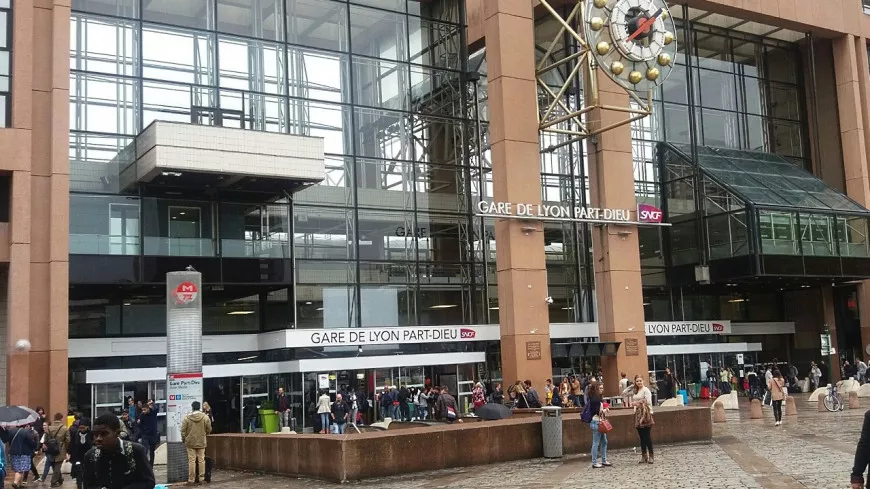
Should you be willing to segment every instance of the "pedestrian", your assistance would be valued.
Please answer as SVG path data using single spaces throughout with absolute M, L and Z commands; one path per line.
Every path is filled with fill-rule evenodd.
M 405 384 L 402 384 L 397 396 L 399 404 L 399 414 L 402 421 L 406 422 L 410 422 L 411 420 L 409 403 L 411 399 L 411 394 L 409 390 Z
M 545 384 L 545 389 L 546 405 L 552 405 L 552 400 L 554 396 L 554 392 L 556 388 L 553 384 L 551 379 L 546 379 Z
M 153 400 L 148 400 L 137 420 L 138 428 L 142 445 L 148 454 L 149 458 L 149 465 L 153 470 L 155 452 L 160 442 L 160 437 L 157 422 L 157 410 L 154 405 Z
M 571 387 L 569 382 L 567 378 L 563 377 L 562 381 L 559 387 L 559 395 L 561 398 L 561 402 L 563 407 L 568 407 L 568 400 L 570 399 L 571 391 Z
M 137 419 L 138 409 L 133 397 L 132 396 L 127 398 L 127 403 L 126 410 L 129 416 L 130 420 L 134 422 Z
M 279 428 L 290 427 L 290 422 L 291 402 L 289 397 L 285 393 L 283 387 L 278 387 L 277 394 L 274 402 L 275 412 L 278 416 L 279 424 Z
M 428 401 L 430 388 L 426 387 L 425 389 L 420 389 L 416 397 L 415 402 L 418 415 L 418 420 L 426 420 L 428 417 Z
M 93 446 L 93 437 L 90 428 L 90 421 L 84 418 L 79 425 L 78 431 L 71 433 L 68 453 L 71 466 L 70 477 L 76 480 L 77 489 L 84 489 L 83 468 L 83 464 L 86 454 Z M 128 411 L 125 410 L 123 414 L 128 416 Z
M 820 380 L 822 376 L 822 372 L 818 365 L 814 361 L 811 364 L 811 374 L 813 381 L 813 390 L 820 388 Z
M 43 483 L 47 480 L 52 464 L 52 458 L 46 455 L 45 454 L 45 433 L 48 429 L 49 423 L 45 420 L 42 424 L 42 435 L 38 438 L 37 453 L 43 452 L 43 468 L 42 477 L 38 480 Z M 26 481 L 26 474 L 25 475 L 25 483 Z
M 338 393 L 335 401 L 332 405 L 329 412 L 333 425 L 333 433 L 340 434 L 345 434 L 345 427 L 349 416 L 349 412 L 347 404 L 343 399 L 342 394 Z
M 146 489 L 153 489 L 155 485 L 155 479 L 147 455 L 146 449 L 140 444 L 119 439 L 120 423 L 118 417 L 108 412 L 98 417 L 93 424 L 93 439 L 94 447 L 86 453 L 83 465 L 83 486 L 87 489 L 101 488 Z
M 748 396 L 749 400 L 761 398 L 760 388 L 760 384 L 758 374 L 752 369 L 754 368 L 748 365 L 746 375 L 748 387 Z
M 633 407 L 635 414 L 635 425 L 639 436 L 642 454 L 642 460 L 638 463 L 644 463 L 653 464 L 654 460 L 654 453 L 651 435 L 651 429 L 654 423 L 651 392 L 644 384 L 643 377 L 636 374 L 633 384 L 622 393 L 625 398 L 625 405 Z
M 400 405 L 401 404 L 399 396 L 399 392 L 395 386 L 390 386 L 391 414 L 391 418 L 395 421 L 403 420 Z
M 197 468 L 201 471 L 204 479 L 208 478 L 205 457 L 205 450 L 207 446 L 207 437 L 212 431 L 212 424 L 208 416 L 200 410 L 201 406 L 198 401 L 194 401 L 191 405 L 192 411 L 183 418 L 181 429 L 181 437 L 186 449 L 188 466 L 188 476 L 187 485 L 193 485 L 198 477 Z
M 64 422 L 64 415 L 59 412 L 54 414 L 54 419 L 51 425 L 49 425 L 46 431 L 45 442 L 45 449 L 46 457 L 50 457 L 53 461 L 51 466 L 52 472 L 51 487 L 57 487 L 63 484 L 62 465 L 66 458 L 70 443 L 70 433 Z M 78 425 L 79 427 L 86 421 L 80 417 Z
M 524 409 L 529 407 L 528 401 L 523 383 L 521 381 L 517 381 L 511 388 L 509 392 L 510 399 L 513 401 L 513 407 L 515 408 Z
M 351 387 L 348 393 L 347 401 L 350 412 L 350 416 L 349 420 L 355 427 L 357 423 L 357 419 L 359 411 L 359 399 L 355 387 Z
M 439 410 L 439 402 L 441 395 L 441 391 L 439 386 L 432 387 L 428 401 L 430 410 L 433 415 L 433 419 L 438 420 L 442 419 L 442 414 Z
M 720 381 L 719 386 L 720 395 L 726 395 L 730 393 L 730 385 L 731 373 L 729 369 L 724 367 L 720 369 L 719 376 Z
M 483 386 L 480 382 L 477 382 L 472 390 L 472 401 L 475 411 L 481 407 L 485 404 L 485 395 L 484 391 Z
M 592 467 L 597 468 L 608 467 L 612 465 L 607 458 L 607 452 L 608 442 L 606 433 L 599 431 L 600 423 L 605 420 L 609 410 L 604 407 L 603 399 L 604 391 L 604 385 L 596 380 L 590 383 L 588 400 L 589 412 L 593 414 L 590 424 L 590 428 L 592 432 Z M 597 462 L 600 454 L 601 463 Z
M 31 462 L 31 468 L 30 472 L 33 473 L 35 481 L 40 481 L 44 482 L 44 479 L 40 479 L 40 475 L 36 465 L 37 458 L 41 451 L 41 441 L 44 435 L 46 425 L 47 426 L 44 409 L 41 407 L 37 407 L 34 411 L 40 416 L 34 424 L 33 422 L 33 427 L 37 434 L 37 439 L 40 440 L 37 449 L 34 453 Z M 27 482 L 28 474 L 25 474 L 24 478 L 24 482 Z
M 210 422 L 211 422 L 213 426 L 215 422 L 214 412 L 208 402 L 203 402 L 202 405 L 202 412 L 209 418 Z
M 441 392 L 437 402 L 436 411 L 442 414 L 444 422 L 452 423 L 458 419 L 458 411 L 455 398 L 449 394 L 449 390 L 446 386 L 442 386 L 440 390 Z
M 859 357 L 856 361 L 858 379 L 861 384 L 866 382 L 867 363 L 863 359 Z
M 325 390 L 323 390 L 318 400 L 317 408 L 317 412 L 320 418 L 321 429 L 319 434 L 328 434 L 331 405 L 331 401 L 329 393 Z
M 391 409 L 392 403 L 390 399 L 389 388 L 387 385 L 378 397 L 382 420 L 386 420 L 386 419 L 391 417 Z
M 581 381 L 572 375 L 573 376 L 569 376 L 569 380 L 571 388 L 571 400 L 575 408 L 576 407 L 582 407 L 582 386 Z
M 777 369 L 772 372 L 772 377 L 768 384 L 768 388 L 771 393 L 772 404 L 775 420 L 775 426 L 782 426 L 782 405 L 783 401 L 787 396 L 787 392 L 785 388 L 785 382 L 779 370 Z
M 535 409 L 543 407 L 536 389 L 532 385 L 531 380 L 525 380 L 523 384 L 526 392 L 526 397 L 529 408 L 533 408 Z
M 493 391 L 490 397 L 491 398 L 490 402 L 497 404 L 504 404 L 504 395 L 502 391 L 502 386 L 499 382 L 494 385 Z
M 24 474 L 30 471 L 33 453 L 37 450 L 37 443 L 36 432 L 32 426 L 4 429 L 0 434 L 0 439 L 9 445 L 9 451 L 12 471 L 14 472 L 13 481 L 11 485 L 13 489 L 17 489 L 21 487 L 23 480 Z
M 627 378 L 627 376 L 625 372 L 621 372 L 620 374 L 621 380 L 620 378 L 618 392 L 623 392 L 629 386 L 630 382 Z
M 765 371 L 765 377 L 764 381 L 765 391 L 762 403 L 764 405 L 772 405 L 771 392 L 769 388 L 770 382 L 773 377 L 773 371 L 772 366 L 768 365 Z
M 670 368 L 666 368 L 663 378 L 663 394 L 661 397 L 664 399 L 670 399 L 676 397 L 676 391 L 679 383 L 675 375 L 671 372 Z M 711 382 L 711 391 L 714 386 L 714 382 Z

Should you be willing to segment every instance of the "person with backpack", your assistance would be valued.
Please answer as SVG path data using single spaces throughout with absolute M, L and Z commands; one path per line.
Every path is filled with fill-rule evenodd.
M 77 488 L 84 489 L 84 481 L 82 475 L 83 470 L 82 465 L 84 461 L 85 455 L 93 446 L 93 438 L 90 429 L 90 420 L 84 419 L 80 422 L 78 431 L 71 434 L 71 438 L 68 452 L 71 466 L 70 476 L 76 480 Z
M 21 487 L 24 474 L 30 471 L 33 453 L 38 449 L 36 433 L 31 426 L 26 426 L 17 428 L 5 429 L 0 433 L 0 440 L 9 444 L 9 448 L 11 467 L 14 473 L 12 485 L 13 489 L 17 489 Z
M 609 410 L 605 408 L 603 401 L 604 389 L 604 385 L 593 379 L 589 386 L 587 403 L 580 421 L 589 423 L 592 434 L 592 447 L 591 451 L 592 461 L 592 467 L 597 468 L 608 467 L 612 465 L 607 459 L 607 448 L 608 444 L 607 433 L 602 426 L 607 426 L 606 419 Z M 601 463 L 598 462 L 600 453 Z
M 52 472 L 51 487 L 57 487 L 63 484 L 63 476 L 61 470 L 62 465 L 65 460 L 70 443 L 70 433 L 64 422 L 64 418 L 63 414 L 58 412 L 54 414 L 53 421 L 46 431 L 45 442 L 45 450 L 46 457 L 52 457 Z M 78 424 L 81 425 L 81 419 Z
M 448 388 L 445 386 L 441 386 L 441 392 L 436 405 L 436 412 L 441 413 L 443 420 L 449 423 L 455 422 L 458 418 L 458 411 L 455 398 L 449 394 Z
M 93 424 L 93 438 L 94 446 L 86 453 L 82 471 L 83 485 L 85 489 L 111 488 L 136 489 L 155 489 L 155 478 L 148 459 L 146 449 L 140 444 L 120 439 L 120 420 L 113 414 L 107 413 L 98 417 Z

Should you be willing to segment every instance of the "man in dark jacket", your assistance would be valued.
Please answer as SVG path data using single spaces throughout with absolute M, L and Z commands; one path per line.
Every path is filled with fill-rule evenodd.
M 76 479 L 78 489 L 83 489 L 84 483 L 82 474 L 85 455 L 93 446 L 93 437 L 90 428 L 90 421 L 86 419 L 82 419 L 79 425 L 78 431 L 70 434 L 70 444 L 68 452 L 69 456 L 69 461 L 71 465 L 71 477 Z
M 496 383 L 494 386 L 493 391 L 490 397 L 490 402 L 497 404 L 504 404 L 504 395 L 502 391 L 502 387 L 500 383 Z
M 436 412 L 440 413 L 444 421 L 451 423 L 458 419 L 458 411 L 455 398 L 449 394 L 449 389 L 445 386 L 441 386 L 441 394 L 436 404 Z
M 107 413 L 97 418 L 94 423 L 93 432 L 93 439 L 94 447 L 87 452 L 83 464 L 83 489 L 154 489 L 155 479 L 147 457 L 145 448 L 137 443 L 124 441 L 119 438 L 120 428 L 120 422 L 116 415 Z
M 147 405 L 143 409 L 137 420 L 139 427 L 139 433 L 141 437 L 141 442 L 146 451 L 149 455 L 149 463 L 151 468 L 153 468 L 155 451 L 159 443 L 160 439 L 157 424 L 157 411 L 153 404 L 153 400 L 149 400 Z
M 398 393 L 398 399 L 400 411 L 400 416 L 402 421 L 409 422 L 411 421 L 410 410 L 408 402 L 409 402 L 411 395 L 409 390 L 406 385 L 402 384 L 400 389 Z
M 330 416 L 334 426 L 338 434 L 344 434 L 347 421 L 349 417 L 349 409 L 341 394 L 340 393 L 336 395 L 336 399 L 330 409 Z
M 275 412 L 278 416 L 279 422 L 279 428 L 290 427 L 291 400 L 285 393 L 283 388 L 278 388 L 277 395 L 274 402 Z
M 525 380 L 524 385 L 526 392 L 527 403 L 529 408 L 538 408 L 542 407 L 541 401 L 537 392 L 532 386 L 531 380 Z
M 45 433 L 45 442 L 47 447 L 50 443 L 49 440 L 55 439 L 59 452 L 53 455 L 46 452 L 46 457 L 53 457 L 52 464 L 52 472 L 51 487 L 57 487 L 63 484 L 63 477 L 61 469 L 66 457 L 70 442 L 70 433 L 65 423 L 63 414 L 58 412 L 54 414 L 54 420 Z M 83 422 L 79 419 L 79 425 Z

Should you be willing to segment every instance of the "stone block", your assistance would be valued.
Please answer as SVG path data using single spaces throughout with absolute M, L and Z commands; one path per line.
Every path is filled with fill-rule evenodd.
M 763 415 L 762 414 L 762 408 L 760 400 L 754 398 L 750 403 L 750 419 L 762 419 Z
M 785 399 L 785 415 L 790 416 L 797 415 L 796 405 L 795 400 L 793 396 L 790 396 Z
M 848 394 L 848 409 L 859 409 L 860 405 L 857 392 L 855 391 L 850 391 Z
M 808 402 L 816 402 L 820 398 L 824 398 L 824 397 L 827 393 L 827 387 L 821 387 L 817 389 L 812 393 L 811 393 L 808 399 Z
M 680 397 L 677 398 L 671 398 L 664 401 L 660 406 L 663 407 L 683 407 L 684 405 Z
M 723 403 L 717 400 L 717 401 L 713 403 L 712 407 L 713 411 L 713 423 L 721 423 L 726 422 L 725 409 Z
M 870 383 L 867 383 L 859 387 L 858 392 L 858 396 L 859 398 L 866 397 L 870 397 Z
M 736 390 L 732 390 L 728 395 L 720 396 L 717 400 L 717 402 L 721 402 L 725 410 L 739 410 L 738 394 Z
M 167 463 L 167 443 L 161 443 L 155 451 L 154 465 L 165 466 Z
M 854 377 L 844 381 L 838 385 L 838 391 L 842 393 L 858 392 L 860 385 L 858 381 L 854 380 Z

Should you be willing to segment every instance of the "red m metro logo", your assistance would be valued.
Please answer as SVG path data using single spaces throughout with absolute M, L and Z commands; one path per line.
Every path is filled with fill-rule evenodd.
M 461 328 L 460 331 L 460 338 L 463 339 L 472 339 L 476 337 L 476 331 L 466 328 Z
M 647 204 L 638 204 L 637 208 L 638 220 L 645 223 L 662 223 L 663 213 L 658 207 Z
M 717 323 L 713 323 L 712 326 L 712 331 L 715 332 L 724 332 L 724 325 Z

